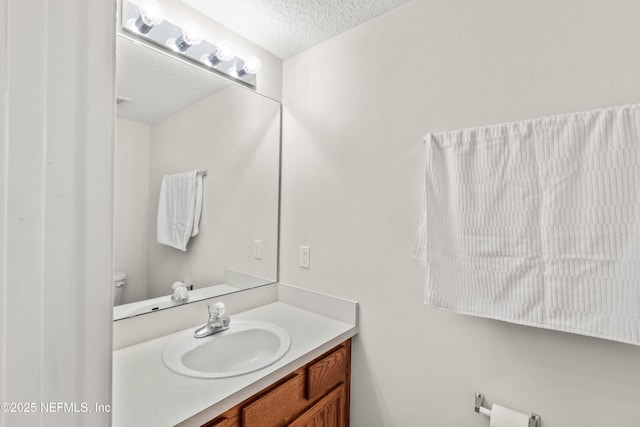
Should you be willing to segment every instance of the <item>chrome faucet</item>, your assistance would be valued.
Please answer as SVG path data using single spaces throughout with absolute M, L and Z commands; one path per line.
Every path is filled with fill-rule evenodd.
M 208 305 L 209 317 L 207 324 L 195 330 L 194 335 L 195 338 L 203 338 L 207 336 L 221 332 L 229 328 L 230 323 L 230 319 L 228 316 L 224 317 L 220 317 L 225 313 L 225 305 L 221 302 L 217 302 L 214 304 Z

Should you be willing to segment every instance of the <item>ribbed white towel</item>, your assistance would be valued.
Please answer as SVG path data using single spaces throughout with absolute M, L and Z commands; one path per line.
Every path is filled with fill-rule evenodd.
M 610 339 L 640 345 L 640 104 L 444 133 L 426 135 L 425 206 L 413 257 L 426 266 L 425 303 L 456 312 Z
M 198 234 L 202 205 L 202 176 L 196 171 L 164 176 L 162 181 L 159 199 L 157 222 L 157 242 L 185 251 L 190 238 Z
M 202 207 L 203 201 L 203 176 L 196 169 L 195 186 L 195 199 L 194 222 L 191 237 L 196 236 L 199 232 L 199 224 L 201 216 Z

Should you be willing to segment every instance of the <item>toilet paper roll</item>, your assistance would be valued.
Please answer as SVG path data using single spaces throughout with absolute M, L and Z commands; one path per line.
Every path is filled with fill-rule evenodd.
M 530 416 L 493 403 L 491 411 L 490 427 L 529 427 L 529 420 Z

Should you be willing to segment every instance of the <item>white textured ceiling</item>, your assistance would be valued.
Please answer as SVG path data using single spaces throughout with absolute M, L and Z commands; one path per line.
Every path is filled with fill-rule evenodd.
M 300 52 L 405 3 L 410 0 L 181 0 L 181 1 L 282 59 Z
M 187 63 L 176 59 L 149 47 L 118 35 L 116 45 L 117 61 L 116 59 L 117 97 L 129 99 L 117 106 L 117 116 L 129 120 L 150 124 L 178 111 L 230 85 L 226 80 L 214 77 L 211 73 Z

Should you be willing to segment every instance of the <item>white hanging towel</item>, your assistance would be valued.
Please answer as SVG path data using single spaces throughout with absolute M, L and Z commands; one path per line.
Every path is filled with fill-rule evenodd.
M 190 238 L 198 234 L 202 205 L 202 193 L 203 187 L 201 174 L 196 171 L 164 176 L 161 185 L 158 208 L 157 225 L 157 242 L 184 251 Z
M 425 202 L 413 257 L 426 267 L 425 303 L 454 312 L 598 337 L 640 345 L 640 104 L 430 135 L 426 136 Z

